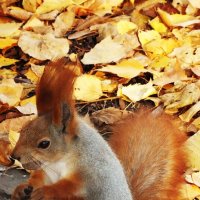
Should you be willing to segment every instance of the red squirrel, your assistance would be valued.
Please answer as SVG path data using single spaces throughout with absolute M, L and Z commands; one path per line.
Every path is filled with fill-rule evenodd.
M 12 196 L 12 200 L 22 200 L 26 199 L 37 200 L 125 200 L 181 200 L 180 187 L 183 182 L 183 175 L 185 168 L 185 155 L 182 147 L 186 137 L 173 122 L 173 119 L 162 112 L 151 111 L 144 109 L 129 116 L 113 127 L 113 134 L 107 143 L 98 132 L 84 121 L 76 112 L 73 96 L 73 87 L 76 76 L 75 72 L 70 68 L 67 59 L 63 58 L 46 66 L 44 73 L 38 85 L 36 96 L 37 101 L 38 117 L 24 126 L 21 131 L 20 137 L 13 151 L 12 155 L 13 159 L 18 159 L 22 164 L 25 169 L 34 170 L 27 183 L 18 186 L 15 190 Z

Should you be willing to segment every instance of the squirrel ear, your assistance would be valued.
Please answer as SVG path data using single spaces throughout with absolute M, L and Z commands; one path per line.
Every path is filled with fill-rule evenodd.
M 57 126 L 57 129 L 58 131 L 63 133 L 67 133 L 66 128 L 67 127 L 69 123 L 68 123 L 71 117 L 71 113 L 70 108 L 67 104 L 62 102 L 59 107 L 60 108 L 55 109 L 53 115 L 53 123 L 56 128 Z

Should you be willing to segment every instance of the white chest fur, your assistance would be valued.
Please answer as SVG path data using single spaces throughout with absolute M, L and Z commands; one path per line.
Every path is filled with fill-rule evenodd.
M 50 184 L 55 183 L 63 178 L 66 178 L 70 176 L 75 171 L 73 163 L 70 162 L 66 159 L 62 159 L 58 161 L 57 161 L 54 163 L 48 164 L 50 163 L 45 163 L 45 166 L 42 167 L 45 172 L 48 179 L 46 184 Z

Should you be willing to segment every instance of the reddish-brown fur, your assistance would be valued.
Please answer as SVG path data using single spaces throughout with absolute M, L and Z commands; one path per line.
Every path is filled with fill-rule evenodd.
M 183 174 L 185 170 L 185 154 L 183 150 L 183 144 L 186 139 L 186 137 L 178 128 L 174 126 L 173 119 L 167 115 L 162 113 L 158 114 L 154 114 L 147 109 L 143 109 L 137 113 L 128 117 L 114 127 L 113 134 L 109 142 L 112 148 L 120 160 L 125 170 L 135 200 L 177 200 L 181 199 L 179 191 L 180 187 L 183 182 Z
M 75 109 L 73 95 L 73 87 L 74 81 L 76 77 L 75 69 L 71 69 L 72 63 L 71 64 L 67 58 L 62 58 L 64 59 L 60 59 L 55 62 L 51 62 L 47 65 L 38 85 L 36 94 L 37 100 L 37 105 L 38 115 L 46 114 L 48 113 L 52 113 L 53 117 L 53 122 L 58 125 L 61 121 L 60 117 L 62 116 L 60 112 L 61 112 L 61 106 L 64 102 L 69 106 L 70 112 L 70 119 L 68 123 L 68 128 L 70 135 L 73 135 L 74 133 L 75 128 L 76 124 Z

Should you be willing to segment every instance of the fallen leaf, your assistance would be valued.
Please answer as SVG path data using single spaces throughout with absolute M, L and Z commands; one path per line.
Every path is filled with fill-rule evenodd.
M 65 56 L 67 56 L 67 54 L 69 50 L 69 43 L 67 39 L 63 38 L 57 38 L 51 33 L 43 35 L 32 32 L 24 31 L 21 35 L 18 42 L 19 47 L 26 53 L 35 58 L 41 60 L 45 60 L 49 59 L 51 60 Z M 31 49 L 30 47 L 31 45 Z
M 24 30 L 27 30 L 34 27 L 39 27 L 42 26 L 40 27 L 44 26 L 44 22 L 39 19 L 35 16 L 32 16 L 26 23 L 23 27 Z
M 78 77 L 75 82 L 74 87 L 74 95 L 76 100 L 89 101 L 93 101 L 97 99 L 103 95 L 101 85 L 101 81 L 96 76 L 84 74 L 84 75 Z
M 33 14 L 21 8 L 13 6 L 9 7 L 6 9 L 6 11 L 7 13 L 13 17 L 19 20 L 23 20 L 24 21 L 29 19 L 32 15 Z
M 36 14 L 40 14 L 38 15 L 50 12 L 54 10 L 62 10 L 64 9 L 71 4 L 72 4 L 72 0 L 59 0 L 59 4 L 57 0 L 44 0 L 42 4 L 36 9 Z
M 71 11 L 68 11 L 61 13 L 56 19 L 54 23 L 53 22 L 53 26 L 55 30 L 55 34 L 57 37 L 61 37 L 65 35 L 65 34 L 72 26 L 75 20 L 75 13 Z
M 160 21 L 159 17 L 155 17 L 153 20 L 149 21 L 149 23 L 154 30 L 160 33 L 166 33 L 168 29 L 165 25 L 166 24 L 164 24 Z
M 22 106 L 16 106 L 17 110 L 18 110 L 23 114 L 28 115 L 33 114 L 37 115 L 37 109 L 35 104 L 31 103 L 28 103 Z
M 10 130 L 12 130 L 16 132 L 20 132 L 20 131 L 24 125 L 28 123 L 37 117 L 35 116 L 37 115 L 31 115 L 29 116 L 24 116 L 16 118 L 8 119 L 7 119 L 0 123 L 0 129 L 2 133 L 9 133 Z
M 200 152 L 200 132 L 197 132 L 197 133 L 189 138 L 186 142 L 185 147 L 186 145 L 187 155 L 187 163 L 188 167 L 193 168 L 191 169 L 196 169 L 200 170 L 200 156 L 199 158 Z
M 183 199 L 192 200 L 196 198 L 196 200 L 198 200 L 197 197 L 199 196 L 200 192 L 200 188 L 194 185 L 188 184 L 183 184 L 181 189 L 181 193 L 183 197 Z
M 108 108 L 93 112 L 91 116 L 91 119 L 94 123 L 99 125 L 100 127 L 103 124 L 111 125 L 121 120 L 126 117 L 130 114 L 130 112 L 125 110 L 120 110 L 116 108 L 111 107 L 109 108 Z
M 200 117 L 199 117 L 195 119 L 192 123 L 196 128 L 200 129 Z
M 180 120 L 182 120 L 186 122 L 189 122 L 196 113 L 200 111 L 200 101 L 195 104 L 189 109 L 184 113 L 178 116 L 182 119 Z
M 83 59 L 81 60 L 83 63 L 84 64 L 92 64 L 105 63 L 116 62 L 125 57 L 126 56 L 126 52 L 124 46 L 112 40 L 111 37 L 108 37 L 104 39 L 99 43 L 92 49 L 87 53 L 85 53 Z
M 136 102 L 146 98 L 152 95 L 157 93 L 156 89 L 153 86 L 152 82 L 151 81 L 148 83 L 143 85 L 139 84 L 130 85 L 126 86 L 124 86 L 118 90 L 121 90 L 121 92 L 118 91 L 118 95 L 119 94 L 121 93 L 123 95 L 124 95 L 130 99 L 131 101 Z
M 144 67 L 140 62 L 136 60 L 131 58 L 132 59 L 125 59 L 119 62 L 118 64 L 114 65 L 109 65 L 104 67 L 100 69 L 98 69 L 98 71 L 109 72 L 115 74 L 116 74 L 120 77 L 126 78 L 130 79 L 135 77 L 139 75 L 141 72 L 145 72 L 148 70 L 144 69 Z
M 23 87 L 21 84 L 17 83 L 15 83 L 13 79 L 3 79 L 2 83 L 0 85 L 0 101 L 4 103 L 8 103 L 10 106 L 14 106 L 19 103 L 21 95 L 22 95 Z
M 183 27 L 191 25 L 196 23 L 200 23 L 200 20 L 190 15 L 174 14 L 171 15 L 164 11 L 160 9 L 158 9 L 158 12 L 160 16 L 166 25 L 167 24 L 169 26 L 181 26 Z
M 10 129 L 8 137 L 12 148 L 13 150 L 19 138 L 20 134 L 18 132 L 11 130 Z
M 113 81 L 109 79 L 104 79 L 106 80 L 102 80 L 101 83 L 102 90 L 103 92 L 112 93 L 116 90 L 117 90 L 118 83 L 115 81 Z
M 31 82 L 35 84 L 38 83 L 39 77 L 33 72 L 31 68 L 29 68 L 27 72 L 26 71 L 25 75 L 30 81 L 31 79 Z
M 200 171 L 195 171 L 190 174 L 186 174 L 185 179 L 188 183 L 190 183 L 194 184 L 199 187 L 200 187 Z
M 120 20 L 117 24 L 117 29 L 120 34 L 124 34 L 134 30 L 137 29 L 137 25 L 132 22 L 124 20 Z
M 36 0 L 23 0 L 22 3 L 24 9 L 30 12 L 34 13 L 35 12 L 38 5 L 38 1 Z
M 19 29 L 21 27 L 22 23 L 16 23 L 13 22 L 9 23 L 0 23 L 0 36 L 3 37 L 10 37 L 14 36 L 19 35 L 20 32 Z
M 0 49 L 5 49 L 3 48 L 11 47 L 13 45 L 17 44 L 17 40 L 16 39 L 8 38 L 0 38 Z M 1 56 L 0 58 L 1 60 Z
M 4 66 L 8 66 L 14 64 L 20 60 L 13 59 L 7 58 L 6 58 L 0 55 L 0 68 Z
M 0 164 L 6 166 L 10 166 L 12 163 L 10 159 L 9 158 L 10 154 L 11 156 L 12 149 L 11 145 L 7 138 L 0 138 Z

